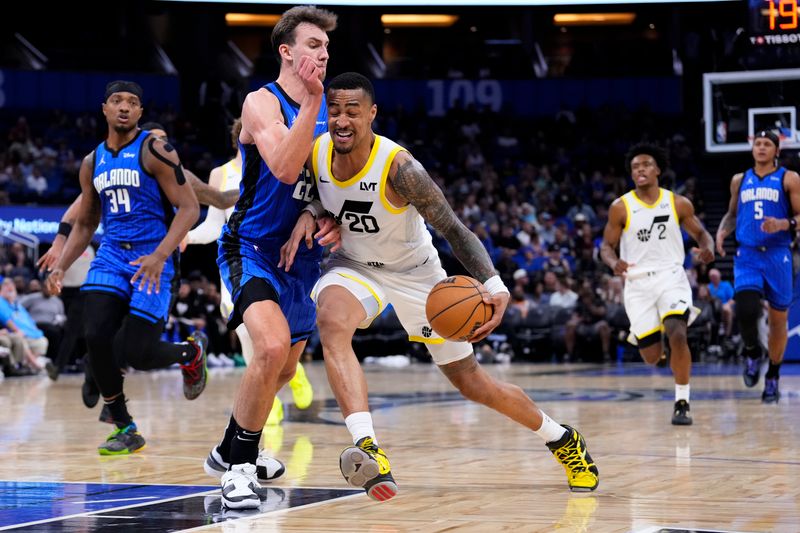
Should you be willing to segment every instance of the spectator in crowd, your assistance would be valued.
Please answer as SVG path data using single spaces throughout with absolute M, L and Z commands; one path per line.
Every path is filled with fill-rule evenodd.
M 542 266 L 542 270 L 552 272 L 559 276 L 568 276 L 572 270 L 567 260 L 562 255 L 562 247 L 555 243 L 553 243 L 548 246 L 548 257 Z
M 176 341 L 181 341 L 186 339 L 196 330 L 202 330 L 206 328 L 204 297 L 198 291 L 193 289 L 189 280 L 181 279 L 177 297 L 170 313 L 169 320 L 168 330 L 172 330 Z
M 40 371 L 44 365 L 39 358 L 47 352 L 48 341 L 43 332 L 37 328 L 35 322 L 28 312 L 19 302 L 16 287 L 13 280 L 5 278 L 0 286 L 0 324 L 9 331 L 13 362 L 18 368 L 25 367 L 35 372 Z
M 591 288 L 583 288 L 572 317 L 566 325 L 565 332 L 565 342 L 568 360 L 574 360 L 576 343 L 580 339 L 591 340 L 599 337 L 601 343 L 603 362 L 610 362 L 610 349 L 611 329 L 605 319 L 606 313 L 606 307 L 603 301 L 592 292 Z
M 45 195 L 48 188 L 48 184 L 47 180 L 43 175 L 39 165 L 33 165 L 31 172 L 26 179 L 26 186 L 30 193 L 40 198 Z
M 35 323 L 37 328 L 43 332 L 48 342 L 46 356 L 53 362 L 56 358 L 56 354 L 64 334 L 64 326 L 66 319 L 64 305 L 60 298 L 51 294 L 48 288 L 37 279 L 32 279 L 29 284 L 28 293 L 19 298 L 19 302 L 27 311 Z
M 555 307 L 569 309 L 573 309 L 577 302 L 578 296 L 571 288 L 571 280 L 566 275 L 562 275 L 557 278 L 557 291 L 550 296 L 549 303 L 552 307 Z
M 710 295 L 719 300 L 721 307 L 721 325 L 722 327 L 721 332 L 726 338 L 730 338 L 733 329 L 734 307 L 734 290 L 732 284 L 726 280 L 722 281 L 720 271 L 713 267 L 708 274 L 709 279 L 708 288 Z
M 21 293 L 27 283 L 33 276 L 33 263 L 27 255 L 25 248 L 21 243 L 13 243 L 8 255 L 8 262 L 3 268 L 3 276 L 12 278 L 19 277 L 21 280 L 22 287 L 17 289 Z

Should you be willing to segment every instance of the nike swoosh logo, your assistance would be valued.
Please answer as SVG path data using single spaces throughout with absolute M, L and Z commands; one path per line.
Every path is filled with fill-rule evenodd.
M 330 183 L 330 180 L 326 180 L 321 177 L 317 180 L 321 183 Z

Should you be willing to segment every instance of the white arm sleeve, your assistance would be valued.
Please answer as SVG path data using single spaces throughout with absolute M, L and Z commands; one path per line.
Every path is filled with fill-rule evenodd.
M 201 224 L 188 233 L 188 244 L 207 244 L 212 242 L 219 238 L 222 228 L 225 223 L 225 211 L 219 209 L 210 205 L 208 209 L 206 218 Z

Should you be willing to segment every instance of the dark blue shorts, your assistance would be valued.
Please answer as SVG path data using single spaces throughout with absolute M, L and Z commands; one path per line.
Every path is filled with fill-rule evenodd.
M 744 246 L 739 246 L 734 261 L 734 282 L 735 292 L 750 290 L 758 291 L 769 303 L 772 308 L 778 310 L 787 310 L 792 302 L 793 286 L 793 280 L 792 255 L 790 249 L 786 247 L 756 248 Z
M 279 258 L 277 249 L 273 252 L 265 252 L 250 244 L 243 244 L 220 243 L 219 254 L 217 261 L 222 279 L 230 293 L 234 304 L 234 310 L 229 319 L 240 319 L 243 312 L 238 312 L 242 288 L 252 279 L 261 279 L 268 283 L 277 293 L 280 307 L 289 325 L 292 344 L 308 338 L 313 331 L 316 324 L 316 307 L 311 297 L 312 290 L 320 276 L 319 260 L 296 257 L 289 273 L 277 267 Z M 230 324 L 235 327 L 235 323 Z
M 130 313 L 153 323 L 167 319 L 171 304 L 172 283 L 175 276 L 176 256 L 171 256 L 165 263 L 160 282 L 160 292 L 148 294 L 146 290 L 142 291 L 138 289 L 139 282 L 138 278 L 135 286 L 129 282 L 139 267 L 128 264 L 141 256 L 148 255 L 156 249 L 158 242 L 128 246 L 117 243 L 103 242 L 98 250 L 97 254 L 90 267 L 86 281 L 80 290 L 84 292 L 102 292 L 116 295 L 129 302 Z

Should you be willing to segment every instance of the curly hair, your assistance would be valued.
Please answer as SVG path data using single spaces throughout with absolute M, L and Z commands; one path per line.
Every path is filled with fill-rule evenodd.
M 628 174 L 631 175 L 631 163 L 634 158 L 639 155 L 650 155 L 655 161 L 662 173 L 668 168 L 669 161 L 667 153 L 664 149 L 657 145 L 643 142 L 632 146 L 628 151 L 625 157 L 625 167 Z

